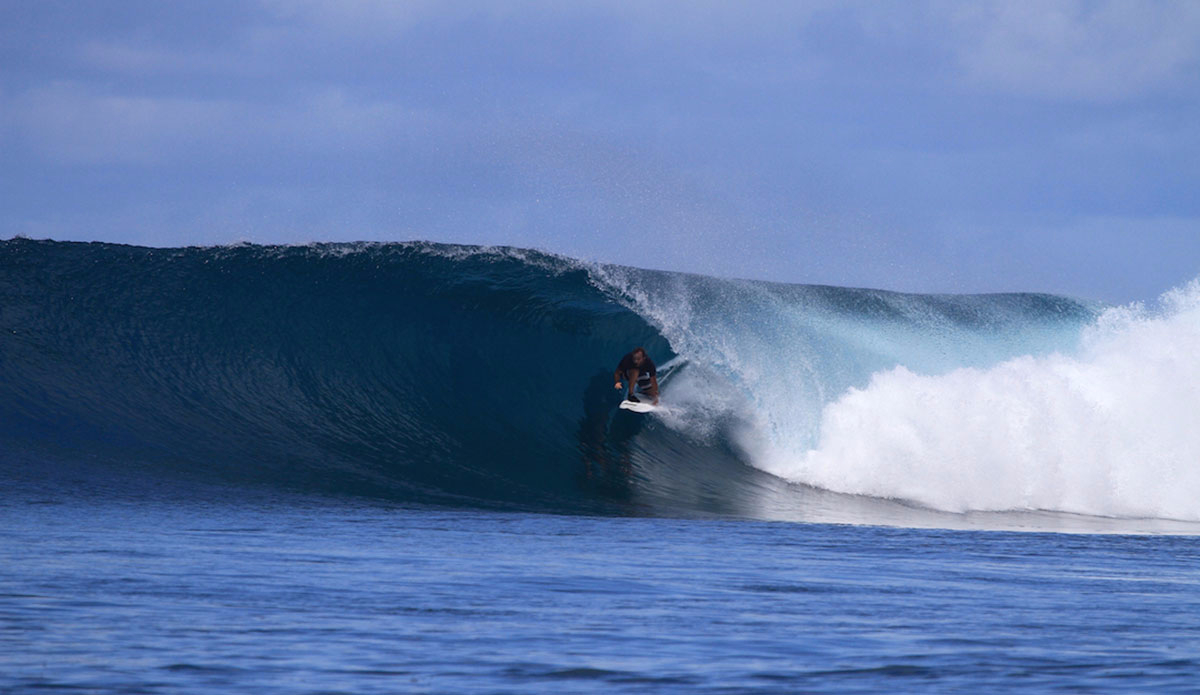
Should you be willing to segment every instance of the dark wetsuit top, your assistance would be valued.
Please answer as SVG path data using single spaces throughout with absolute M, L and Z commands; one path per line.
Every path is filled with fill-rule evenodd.
M 631 369 L 639 369 L 638 386 L 649 386 L 652 375 L 656 377 L 656 367 L 653 361 L 646 355 L 641 365 L 636 365 L 633 360 L 633 353 L 631 352 L 622 358 L 616 370 L 623 376 Z

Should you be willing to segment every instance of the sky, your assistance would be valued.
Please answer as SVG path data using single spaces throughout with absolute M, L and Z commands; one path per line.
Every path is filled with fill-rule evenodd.
M 1200 275 L 1200 2 L 945 1 L 883 2 L 705 2 L 261 0 L 203 2 L 0 0 L 0 235 L 164 246 L 362 240 L 415 240 L 532 247 L 593 260 L 725 276 L 927 292 L 1047 291 L 1109 302 L 1144 301 Z

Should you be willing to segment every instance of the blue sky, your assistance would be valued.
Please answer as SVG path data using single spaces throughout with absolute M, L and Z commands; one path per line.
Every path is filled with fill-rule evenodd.
M 181 3 L 6 0 L 0 11 L 0 234 L 160 245 L 414 239 L 536 247 L 597 260 L 740 277 L 937 292 L 1050 291 L 1116 302 L 1149 298 L 1200 274 L 1200 2 L 406 2 L 311 0 Z

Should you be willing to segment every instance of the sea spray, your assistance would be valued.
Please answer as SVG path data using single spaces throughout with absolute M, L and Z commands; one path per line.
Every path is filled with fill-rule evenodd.
M 840 492 L 908 500 L 951 511 L 1041 509 L 1093 515 L 1200 520 L 1200 427 L 1195 424 L 1200 402 L 1200 287 L 1194 283 L 1165 295 L 1153 311 L 1138 305 L 1109 309 L 1084 331 L 1077 351 L 1017 357 L 986 368 L 962 368 L 938 375 L 919 374 L 903 366 L 875 373 L 864 388 L 852 388 L 822 410 L 819 440 L 814 448 L 779 446 L 761 448 L 755 464 L 787 479 Z

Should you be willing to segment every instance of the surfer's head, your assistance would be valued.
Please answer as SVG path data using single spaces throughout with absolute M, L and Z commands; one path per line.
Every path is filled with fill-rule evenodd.
M 632 352 L 632 359 L 635 365 L 640 365 L 646 358 L 646 353 L 643 347 L 636 347 Z

